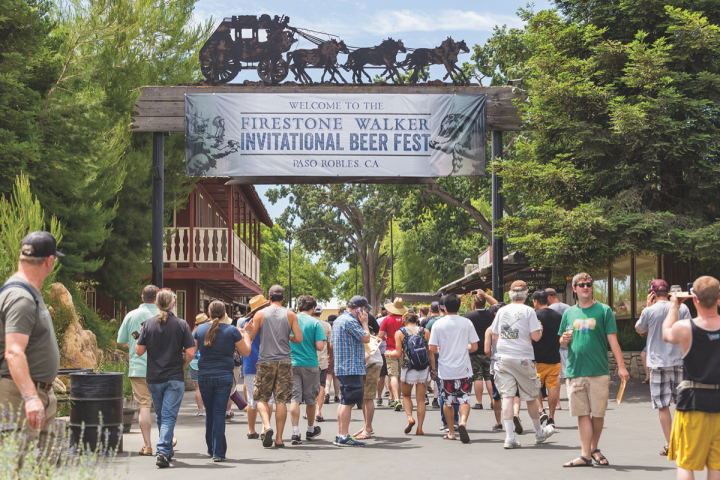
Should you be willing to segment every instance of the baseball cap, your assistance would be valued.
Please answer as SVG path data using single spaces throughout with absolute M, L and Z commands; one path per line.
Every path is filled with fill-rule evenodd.
M 322 306 L 318 305 L 315 307 L 314 314 L 315 315 L 321 315 L 323 309 Z
M 438 302 L 438 306 L 440 307 L 444 307 L 445 303 L 445 295 L 442 295 L 439 300 Z
M 439 311 L 439 305 L 437 301 L 433 301 L 430 306 L 431 310 L 432 311 L 436 312 Z
M 669 291 L 669 287 L 668 283 L 664 280 L 660 279 L 656 279 L 651 282 L 650 289 L 651 292 L 656 292 L 661 291 L 665 293 Z
M 366 298 L 361 296 L 354 296 L 351 298 L 349 303 L 351 303 L 358 307 L 365 307 L 369 310 L 373 309 L 372 308 L 372 307 L 368 302 Z
M 55 238 L 49 232 L 43 231 L 30 232 L 22 241 L 21 248 L 21 253 L 23 256 L 36 257 L 48 257 L 46 256 L 64 257 L 65 255 L 57 251 L 56 252 L 57 243 Z
M 524 291 L 528 289 L 527 283 L 521 280 L 515 280 L 511 285 L 510 290 L 513 291 Z
M 268 292 L 268 296 L 284 296 L 284 290 L 281 286 L 277 285 L 271 286 Z

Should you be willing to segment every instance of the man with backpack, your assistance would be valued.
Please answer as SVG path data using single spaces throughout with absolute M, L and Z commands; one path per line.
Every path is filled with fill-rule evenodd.
M 417 315 L 413 313 L 407 313 L 403 318 L 403 326 L 396 332 L 395 337 L 396 350 L 387 354 L 388 357 L 402 359 L 401 378 L 402 402 L 408 419 L 408 423 L 404 431 L 407 435 L 411 432 L 416 423 L 412 415 L 413 408 L 412 395 L 413 385 L 416 389 L 416 397 L 418 401 L 417 412 L 418 417 L 416 435 L 425 435 L 422 429 L 426 411 L 426 405 L 424 401 L 427 383 L 436 375 L 435 368 L 434 356 L 429 354 L 428 347 L 428 342 L 430 338 L 430 331 L 418 325 L 419 321 Z
M 457 314 L 461 305 L 461 298 L 454 294 L 444 296 L 444 304 L 447 315 L 435 321 L 432 327 L 429 343 L 430 352 L 439 354 L 440 365 L 438 373 L 441 379 L 441 395 L 445 417 L 450 419 L 453 415 L 453 405 L 459 405 L 459 421 L 458 430 L 462 443 L 469 443 L 470 439 L 466 427 L 470 409 L 469 401 L 472 384 L 472 366 L 469 354 L 477 350 L 479 339 L 472 323 L 467 319 Z M 456 439 L 454 426 L 448 421 L 448 434 L 443 438 L 451 440 Z
M 49 232 L 39 231 L 28 234 L 22 241 L 18 269 L 0 289 L 0 352 L 2 360 L 0 368 L 0 406 L 7 412 L 12 411 L 17 417 L 12 421 L 13 427 L 22 428 L 23 423 L 29 427 L 25 432 L 29 441 L 39 440 L 41 452 L 45 453 L 47 437 L 52 434 L 57 408 L 57 401 L 51 386 L 59 371 L 60 357 L 52 320 L 40 292 L 43 282 L 52 271 L 55 261 L 64 255 L 56 251 L 56 240 Z

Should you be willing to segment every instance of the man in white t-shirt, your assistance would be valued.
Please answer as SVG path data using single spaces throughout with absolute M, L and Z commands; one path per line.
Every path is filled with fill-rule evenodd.
M 522 445 L 516 440 L 513 429 L 513 399 L 518 389 L 521 402 L 525 400 L 535 431 L 536 443 L 542 443 L 554 433 L 553 425 L 541 427 L 539 407 L 536 400 L 540 390 L 540 380 L 537 375 L 532 341 L 539 341 L 542 335 L 542 328 L 533 309 L 524 304 L 528 294 L 528 287 L 524 281 L 516 280 L 512 285 L 509 293 L 512 303 L 499 310 L 492 325 L 493 340 L 497 346 L 497 361 L 495 365 L 495 384 L 502 398 L 503 423 L 505 424 L 506 438 L 503 447 L 507 449 L 517 448 Z
M 668 301 L 669 287 L 666 281 L 661 279 L 656 279 L 651 282 L 650 291 L 647 297 L 647 308 L 643 309 L 640 317 L 636 324 L 636 329 L 638 333 L 647 335 L 647 362 L 650 373 L 649 378 L 652 406 L 659 411 L 659 416 L 666 443 L 660 454 L 667 455 L 673 419 L 670 408 L 671 402 L 676 400 L 676 392 L 678 385 L 683 379 L 683 361 L 681 349 L 679 344 L 673 345 L 664 341 L 663 336 L 662 325 L 672 304 Z M 678 316 L 680 320 L 692 318 L 689 310 L 686 305 L 682 304 L 679 309 Z
M 472 387 L 472 366 L 469 354 L 477 350 L 479 338 L 472 323 L 466 318 L 462 317 L 457 314 L 461 304 L 461 298 L 454 294 L 449 294 L 443 299 L 447 315 L 435 321 L 432 327 L 429 343 L 430 353 L 439 354 L 439 368 L 438 375 L 441 380 L 440 384 L 445 418 L 452 419 L 454 414 L 453 405 L 459 405 L 459 413 L 460 419 L 458 429 L 462 443 L 469 443 L 470 439 L 467 432 L 466 425 L 470 410 L 469 400 Z M 444 438 L 455 439 L 454 425 L 448 421 L 448 434 Z

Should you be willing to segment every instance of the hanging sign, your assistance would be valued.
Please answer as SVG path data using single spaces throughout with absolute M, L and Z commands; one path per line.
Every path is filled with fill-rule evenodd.
M 486 95 L 424 94 L 189 94 L 185 96 L 185 130 L 186 172 L 188 176 L 291 176 L 410 177 L 475 176 L 485 174 L 486 130 Z

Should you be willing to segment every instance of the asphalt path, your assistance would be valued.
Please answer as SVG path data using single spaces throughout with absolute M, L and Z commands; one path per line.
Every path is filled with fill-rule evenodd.
M 155 458 L 138 456 L 143 441 L 137 423 L 124 438 L 125 453 L 118 458 L 118 466 L 129 468 L 129 478 L 134 480 L 190 478 L 194 479 L 245 478 L 339 479 L 346 478 L 376 479 L 409 478 L 446 480 L 450 478 L 543 479 L 584 478 L 672 479 L 676 477 L 675 464 L 659 454 L 664 442 L 656 411 L 651 408 L 648 386 L 632 379 L 627 385 L 622 404 L 614 402 L 620 382 L 615 377 L 611 386 L 611 398 L 600 446 L 611 466 L 575 469 L 563 468 L 562 464 L 580 455 L 580 444 L 575 420 L 568 415 L 565 387 L 560 394 L 563 410 L 556 412 L 556 432 L 545 444 L 535 445 L 532 423 L 524 407 L 521 412 L 525 434 L 517 436 L 523 447 L 515 450 L 503 450 L 504 433 L 489 430 L 495 423 L 488 396 L 484 394 L 484 410 L 471 410 L 468 425 L 471 443 L 443 440 L 440 425 L 440 411 L 429 406 L 424 425 L 425 436 L 406 435 L 403 431 L 407 421 L 404 411 L 395 412 L 385 405 L 376 409 L 374 424 L 375 435 L 364 448 L 343 448 L 332 445 L 336 432 L 336 403 L 323 406 L 324 423 L 319 423 L 323 431 L 319 437 L 296 446 L 289 445 L 292 428 L 288 419 L 284 433 L 285 449 L 263 448 L 260 440 L 248 440 L 245 414 L 237 414 L 226 426 L 228 449 L 226 462 L 214 463 L 206 454 L 204 417 L 197 417 L 193 391 L 185 393 L 175 432 L 178 442 L 171 468 L 160 469 L 155 466 Z M 353 410 L 350 432 L 358 431 L 362 424 L 362 411 Z M 152 441 L 157 443 L 157 427 L 153 422 Z M 304 436 L 307 422 L 301 418 L 300 426 Z

